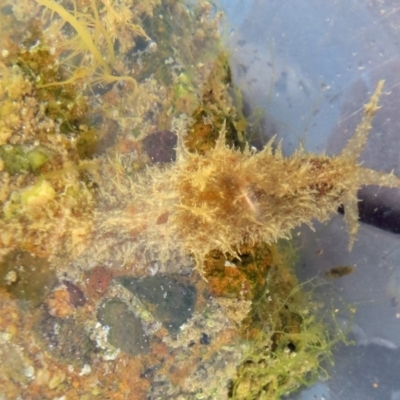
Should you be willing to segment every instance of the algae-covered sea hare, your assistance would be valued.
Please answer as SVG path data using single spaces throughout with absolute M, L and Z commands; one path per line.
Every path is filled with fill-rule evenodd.
M 209 251 L 216 250 L 235 255 L 242 243 L 270 242 L 289 237 L 292 229 L 303 223 L 311 225 L 313 219 L 324 221 L 342 205 L 345 209 L 345 219 L 349 233 L 349 248 L 353 245 L 358 228 L 357 190 L 363 185 L 400 186 L 400 179 L 393 175 L 361 167 L 357 160 L 364 147 L 374 114 L 378 109 L 378 102 L 384 82 L 380 81 L 370 101 L 365 107 L 364 114 L 354 134 L 343 151 L 335 157 L 305 153 L 301 148 L 289 157 L 283 157 L 279 146 L 275 151 L 271 140 L 260 153 L 247 147 L 243 152 L 229 147 L 225 143 L 225 132 L 223 128 L 215 147 L 206 154 L 189 153 L 183 143 L 183 134 L 178 128 L 177 162 L 167 166 L 150 168 L 135 179 L 129 179 L 123 183 L 121 175 L 116 173 L 104 188 L 104 199 L 121 195 L 121 185 L 126 198 L 116 204 L 116 199 L 106 201 L 98 214 L 98 243 L 119 250 L 118 254 L 126 260 L 132 255 L 146 251 L 152 260 L 166 261 L 176 254 L 183 256 L 190 254 L 195 257 L 197 268 L 201 269 L 204 258 Z M 104 207 L 108 209 L 107 214 L 103 213 Z M 112 212 L 110 202 L 114 202 Z

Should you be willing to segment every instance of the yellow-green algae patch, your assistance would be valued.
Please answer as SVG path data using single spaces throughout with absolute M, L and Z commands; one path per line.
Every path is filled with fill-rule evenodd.
M 230 397 L 234 399 L 253 400 L 258 399 L 271 400 L 278 399 L 303 386 L 308 386 L 320 379 L 328 379 L 328 374 L 324 367 L 333 362 L 332 353 L 332 348 L 337 341 L 344 340 L 343 332 L 328 330 L 327 325 L 318 320 L 318 306 L 311 294 L 310 288 L 300 285 L 285 258 L 285 253 L 280 252 L 273 245 L 270 249 L 273 255 L 272 261 L 266 273 L 266 281 L 261 291 L 256 294 L 247 322 L 248 347 L 237 369 L 237 373 L 232 382 Z
M 108 160 L 99 167 L 107 181 L 99 182 L 103 200 L 96 215 L 97 224 L 95 245 L 89 255 L 93 258 L 98 254 L 102 262 L 108 259 L 120 259 L 124 263 L 139 253 L 147 254 L 150 260 L 158 260 L 162 265 L 172 258 L 191 255 L 195 258 L 197 268 L 202 272 L 205 256 L 212 250 L 240 257 L 240 246 L 260 242 L 273 243 L 282 238 L 289 238 L 292 229 L 304 223 L 311 226 L 313 218 L 324 222 L 343 204 L 345 208 L 345 220 L 348 227 L 350 248 L 355 240 L 358 227 L 357 192 L 361 186 L 373 184 L 394 187 L 400 186 L 400 180 L 396 176 L 361 167 L 357 160 L 365 143 L 383 86 L 380 82 L 353 137 L 343 151 L 336 157 L 321 156 L 307 153 L 300 148 L 292 157 L 284 157 L 279 147 L 274 150 L 272 141 L 259 153 L 247 147 L 242 151 L 226 145 L 226 128 L 222 125 L 219 137 L 214 148 L 204 154 L 188 152 L 184 139 L 188 128 L 185 120 L 176 120 L 175 129 L 178 136 L 177 159 L 173 164 L 151 168 L 140 174 L 129 176 L 118 158 Z M 123 252 L 115 253 L 116 246 L 112 243 L 124 244 Z
M 332 348 L 337 341 L 345 340 L 344 334 L 335 328 L 330 328 L 317 317 L 319 307 L 312 295 L 312 282 L 308 285 L 300 285 L 295 276 L 293 270 L 295 253 L 289 244 L 282 241 L 277 245 L 254 245 L 240 248 L 240 258 L 230 257 L 225 258 L 213 251 L 206 257 L 204 272 L 210 283 L 210 288 L 214 296 L 238 300 L 238 308 L 243 300 L 251 300 L 251 308 L 241 324 L 242 340 L 242 347 L 237 349 L 241 355 L 241 360 L 228 385 L 228 398 L 244 400 L 263 399 L 269 400 L 278 399 L 302 386 L 307 386 L 319 379 L 327 379 L 328 375 L 324 367 L 332 361 Z

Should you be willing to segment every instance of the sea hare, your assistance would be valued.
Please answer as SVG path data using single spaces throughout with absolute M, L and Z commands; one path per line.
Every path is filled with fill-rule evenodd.
M 274 151 L 272 139 L 260 153 L 247 148 L 242 152 L 225 145 L 225 132 L 223 128 L 215 147 L 206 154 L 190 153 L 183 144 L 183 132 L 178 132 L 177 160 L 172 164 L 151 168 L 134 179 L 129 178 L 124 184 L 124 199 L 111 211 L 107 204 L 108 214 L 98 211 L 98 243 L 109 241 L 107 246 L 125 248 L 124 260 L 135 254 L 148 254 L 151 260 L 168 261 L 172 255 L 194 255 L 197 267 L 201 271 L 204 258 L 209 251 L 214 250 L 236 255 L 242 243 L 274 242 L 278 239 L 289 237 L 292 229 L 304 223 L 311 225 L 313 218 L 323 222 L 343 204 L 349 235 L 349 249 L 353 245 L 358 228 L 357 191 L 362 185 L 376 185 L 392 187 L 400 187 L 400 179 L 395 176 L 361 167 L 357 161 L 364 147 L 374 114 L 378 109 L 378 102 L 384 82 L 380 81 L 370 101 L 364 108 L 364 114 L 353 136 L 339 155 L 333 157 L 306 153 L 301 147 L 291 157 L 284 157 L 279 146 Z M 118 188 L 122 184 L 117 174 L 103 190 L 118 196 Z

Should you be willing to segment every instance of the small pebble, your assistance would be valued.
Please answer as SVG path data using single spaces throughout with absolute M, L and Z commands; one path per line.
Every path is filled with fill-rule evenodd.
M 35 370 L 33 366 L 29 366 L 25 368 L 24 372 L 25 376 L 29 378 L 33 378 L 35 374 Z
M 201 333 L 200 344 L 205 345 L 209 345 L 211 342 L 211 337 L 205 333 L 203 331 L 202 335 Z

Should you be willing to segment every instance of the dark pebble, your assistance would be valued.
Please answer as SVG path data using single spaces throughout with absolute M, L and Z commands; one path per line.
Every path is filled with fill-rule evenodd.
M 165 163 L 175 161 L 176 157 L 177 136 L 173 132 L 169 131 L 161 131 L 150 134 L 144 138 L 142 142 L 143 148 L 153 163 Z
M 186 322 L 192 315 L 195 307 L 196 299 L 196 291 L 194 286 L 189 284 L 185 284 L 170 276 L 157 275 L 153 277 L 148 277 L 141 279 L 136 279 L 129 277 L 120 277 L 116 279 L 135 296 L 139 298 L 150 311 L 155 318 L 162 323 L 167 330 L 171 333 L 175 333 L 179 332 L 180 326 Z
M 211 342 L 211 337 L 205 333 L 203 331 L 202 335 L 201 333 L 200 344 L 205 345 L 209 345 Z

